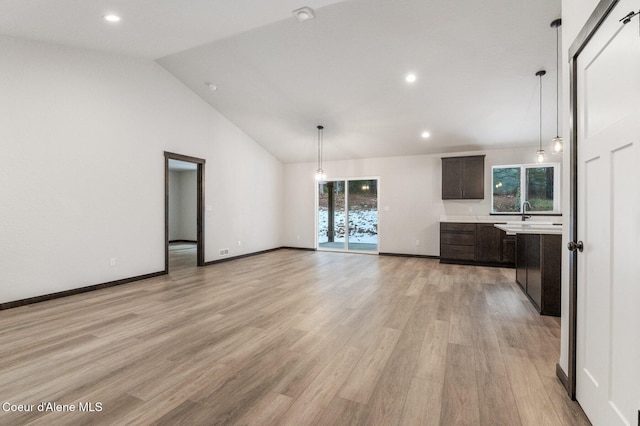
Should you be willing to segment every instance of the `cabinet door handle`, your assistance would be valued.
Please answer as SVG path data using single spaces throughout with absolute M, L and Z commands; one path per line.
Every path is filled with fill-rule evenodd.
M 572 241 L 567 244 L 567 248 L 568 250 L 573 252 L 577 251 L 582 252 L 584 248 L 584 245 L 582 241 L 578 241 L 576 242 Z

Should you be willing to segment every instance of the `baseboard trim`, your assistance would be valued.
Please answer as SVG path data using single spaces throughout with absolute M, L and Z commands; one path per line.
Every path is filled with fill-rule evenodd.
M 401 253 L 379 252 L 378 255 L 383 256 L 405 257 L 414 258 L 433 259 L 437 259 L 441 258 L 439 256 L 429 255 L 407 254 Z
M 470 266 L 497 267 L 504 268 L 515 269 L 515 264 L 506 263 L 490 262 L 481 262 L 469 260 L 449 259 L 440 259 L 440 263 L 445 264 L 457 265 Z
M 298 247 L 286 246 L 281 246 L 280 249 L 294 250 L 307 251 L 317 251 L 317 249 L 313 248 Z
M 569 384 L 568 377 L 562 368 L 559 364 L 556 364 L 556 375 L 566 390 L 569 391 Z
M 4 310 L 55 299 L 61 298 L 74 295 L 111 287 L 126 284 L 151 278 L 167 274 L 166 270 L 118 280 L 109 282 L 82 287 L 44 295 L 4 303 L 0 303 L 0 310 Z
M 190 243 L 197 244 L 197 241 L 195 240 L 170 240 L 169 243 Z
M 249 253 L 235 256 L 227 257 L 221 259 L 210 261 L 205 262 L 203 266 L 209 266 L 225 262 L 241 259 L 254 256 L 268 253 L 282 249 L 282 247 L 278 247 L 270 249 Z
M 0 303 L 0 311 L 27 305 L 46 301 L 102 289 L 130 283 L 168 274 L 166 270 L 151 273 L 93 285 L 63 291 L 24 299 L 8 302 Z M 282 246 L 274 248 L 211 261 L 205 262 L 203 266 L 209 266 L 224 262 L 232 261 L 285 249 L 289 250 L 310 251 L 318 251 L 314 248 Z M 438 256 L 418 255 L 394 253 L 379 253 L 379 255 L 387 256 L 410 257 L 421 258 L 438 259 Z M 174 242 L 193 242 L 184 240 L 171 241 Z

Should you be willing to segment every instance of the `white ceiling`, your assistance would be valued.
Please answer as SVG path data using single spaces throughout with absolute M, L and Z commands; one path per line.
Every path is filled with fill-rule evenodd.
M 535 146 L 538 142 L 538 69 L 549 71 L 543 79 L 543 140 L 546 144 L 555 134 L 556 33 L 548 24 L 560 15 L 560 0 L 519 1 L 505 0 L 264 0 L 137 0 L 4 0 L 0 2 L 0 33 L 10 35 L 154 59 L 283 162 L 316 161 L 316 124 L 325 125 L 325 160 L 451 152 L 508 147 Z M 291 14 L 292 9 L 311 5 L 316 11 L 316 19 L 300 23 Z M 122 15 L 122 21 L 114 25 L 103 22 L 101 16 L 110 11 Z M 403 80 L 407 72 L 415 72 L 418 81 L 410 85 Z M 425 141 L 419 135 L 425 129 L 433 135 Z M 204 82 L 212 82 L 218 89 L 210 92 Z
M 0 34 L 87 48 L 109 51 L 126 55 L 154 59 L 228 37 L 291 17 L 291 11 L 305 5 L 321 7 L 340 0 L 303 0 L 275 0 L 262 1 L 256 0 L 0 0 Z M 115 25 L 106 23 L 101 18 L 108 14 L 117 14 L 123 19 Z

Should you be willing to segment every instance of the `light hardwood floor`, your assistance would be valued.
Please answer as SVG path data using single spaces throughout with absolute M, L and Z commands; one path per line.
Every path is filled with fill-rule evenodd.
M 172 252 L 171 275 L 0 312 L 0 402 L 36 405 L 44 400 L 78 407 L 78 402 L 102 403 L 101 412 L 0 412 L 0 425 L 125 424 L 352 425 L 589 425 L 579 406 L 568 399 L 554 372 L 559 355 L 559 320 L 538 315 L 514 282 L 514 270 L 439 264 L 437 260 L 289 250 L 283 250 L 197 269 L 187 249 Z

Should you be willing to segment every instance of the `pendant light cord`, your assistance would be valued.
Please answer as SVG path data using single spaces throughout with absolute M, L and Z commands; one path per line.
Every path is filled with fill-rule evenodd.
M 317 167 L 317 171 L 319 172 L 321 168 L 321 149 L 320 134 L 320 130 L 318 130 L 318 142 L 317 147 L 318 151 L 317 160 L 318 158 Z
M 323 130 L 321 127 L 320 132 L 320 144 L 321 148 L 320 161 L 321 168 L 323 168 Z
M 542 108 L 542 99 L 543 93 L 542 80 L 542 76 L 546 75 L 546 70 L 539 70 L 536 74 L 536 76 L 540 77 L 539 82 L 539 149 L 537 153 L 538 155 L 538 161 L 542 163 L 544 156 L 544 151 L 542 148 Z
M 540 93 L 539 100 L 539 149 L 541 152 L 542 148 L 542 75 L 544 74 L 540 74 L 540 85 L 539 89 Z
M 559 107 L 559 87 L 560 79 L 559 56 L 559 23 L 556 27 L 556 45 L 557 49 L 556 54 L 556 71 L 557 75 L 556 90 L 556 113 L 557 119 L 556 136 L 559 137 L 559 124 L 560 120 Z
M 320 172 L 322 171 L 323 159 L 323 129 L 324 127 L 320 125 L 317 126 L 318 132 L 318 171 Z

